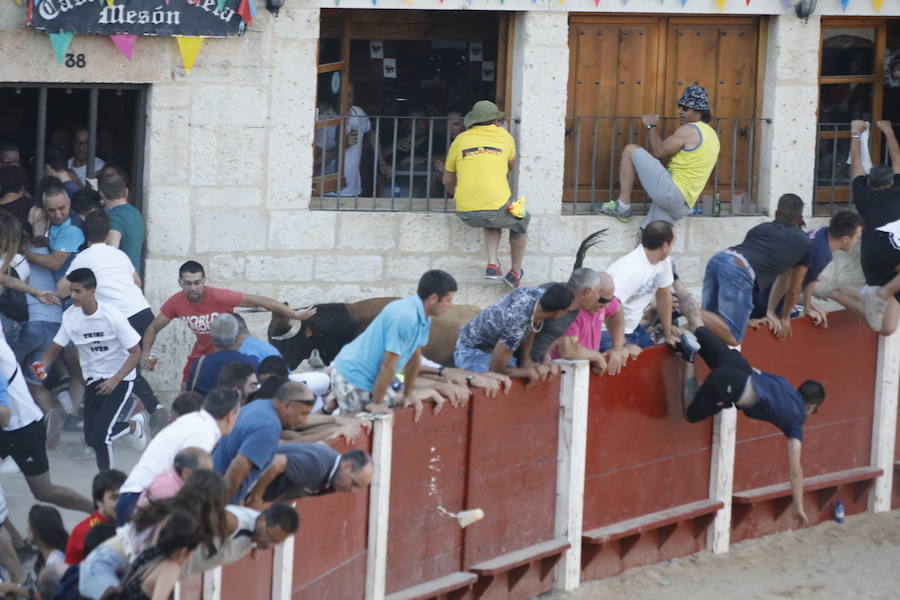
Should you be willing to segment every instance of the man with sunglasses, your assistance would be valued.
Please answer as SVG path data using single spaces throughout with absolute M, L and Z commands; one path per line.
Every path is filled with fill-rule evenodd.
M 803 525 L 808 522 L 803 506 L 803 473 L 800 460 L 803 435 L 803 426 L 808 417 L 817 412 L 825 398 L 825 389 L 819 381 L 806 380 L 796 389 L 783 377 L 753 368 L 739 351 L 730 348 L 712 332 L 725 326 L 718 315 L 705 313 L 701 316 L 700 308 L 691 296 L 680 300 L 680 306 L 688 321 L 687 330 L 682 339 L 682 356 L 691 363 L 698 352 L 711 370 L 684 410 L 688 422 L 695 423 L 715 415 L 725 408 L 734 407 L 741 410 L 747 417 L 771 423 L 787 437 L 790 479 L 796 517 Z M 704 324 L 719 320 L 719 327 L 708 327 Z
M 143 340 L 143 368 L 152 371 L 155 367 L 155 361 L 150 358 L 157 334 L 175 318 L 180 318 L 190 327 L 197 339 L 184 367 L 183 374 L 183 382 L 187 382 L 190 365 L 200 357 L 211 353 L 214 349 L 210 333 L 211 322 L 220 314 L 232 313 L 236 307 L 259 307 L 284 316 L 290 319 L 305 320 L 315 315 L 315 306 L 294 310 L 287 305 L 266 297 L 227 290 L 206 285 L 205 271 L 202 265 L 195 261 L 189 260 L 181 265 L 179 272 L 179 284 L 182 290 L 169 298 L 161 307 L 160 312 L 146 330 Z
M 659 114 L 642 115 L 641 120 L 648 133 L 649 151 L 637 144 L 629 144 L 623 149 L 619 174 L 620 194 L 617 200 L 594 204 L 592 208 L 598 213 L 613 216 L 623 222 L 631 222 L 631 196 L 636 176 L 652 202 L 641 228 L 656 220 L 674 222 L 688 215 L 705 187 L 718 158 L 720 147 L 717 132 L 708 124 L 712 120 L 707 90 L 697 85 L 686 87 L 678 102 L 679 127 L 665 140 L 658 134 Z M 661 162 L 669 158 L 667 168 Z

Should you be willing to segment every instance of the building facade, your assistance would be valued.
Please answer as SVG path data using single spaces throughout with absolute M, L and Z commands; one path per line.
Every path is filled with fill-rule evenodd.
M 450 71 L 464 75 L 435 83 L 434 90 L 469 90 L 456 104 L 491 96 L 510 114 L 520 158 L 514 180 L 533 217 L 525 263 L 525 285 L 566 278 L 580 239 L 599 228 L 610 228 L 605 240 L 586 263 L 601 269 L 635 245 L 638 220 L 628 226 L 587 212 L 588 201 L 611 197 L 619 149 L 629 140 L 644 142 L 633 118 L 647 111 L 673 117 L 680 88 L 696 81 L 710 88 L 724 152 L 707 194 L 723 200 L 723 216 L 690 216 L 677 225 L 678 271 L 691 288 L 699 290 L 706 260 L 717 251 L 740 241 L 747 229 L 768 217 L 782 192 L 798 193 L 808 204 L 810 227 L 847 203 L 845 158 L 851 118 L 900 120 L 899 71 L 891 70 L 900 53 L 900 2 L 886 0 L 879 11 L 868 0 L 852 0 L 844 11 L 839 0 L 824 0 L 806 20 L 778 0 L 726 1 L 721 11 L 712 0 L 607 2 L 539 0 L 417 2 L 354 0 L 334 3 L 291 0 L 275 18 L 261 6 L 244 37 L 205 40 L 192 72 L 186 73 L 174 40 L 161 37 L 138 38 L 133 60 L 128 62 L 104 36 L 77 36 L 71 44 L 72 66 L 55 61 L 47 35 L 24 28 L 25 10 L 10 1 L 0 5 L 0 111 L 31 118 L 25 97 L 41 86 L 50 87 L 47 110 L 65 114 L 67 101 L 98 88 L 100 119 L 117 117 L 134 174 L 147 227 L 145 291 L 155 309 L 177 289 L 177 267 L 189 257 L 205 264 L 212 284 L 275 297 L 296 305 L 411 293 L 420 274 L 430 268 L 445 268 L 460 281 L 459 302 L 487 306 L 509 289 L 483 280 L 484 259 L 480 233 L 464 227 L 443 202 L 421 204 L 414 180 L 423 173 L 392 165 L 390 203 L 384 199 L 385 174 L 369 156 L 373 168 L 362 171 L 369 203 L 327 196 L 335 172 L 324 157 L 331 132 L 347 133 L 348 84 L 356 86 L 355 105 L 367 104 L 375 139 L 391 141 L 386 128 L 377 139 L 376 124 L 394 127 L 394 154 L 400 118 L 416 117 L 408 83 Z M 155 385 L 172 392 L 192 335 L 178 323 L 159 337 L 160 364 Z M 424 115 L 429 137 L 446 126 L 451 102 L 431 102 L 426 94 L 415 101 L 430 107 Z M 854 255 L 837 259 L 842 279 L 859 281 Z M 395 179 L 409 176 L 404 201 L 396 201 Z M 329 88 L 336 99 L 328 115 L 322 101 Z M 881 158 L 878 136 L 872 139 L 873 160 Z M 135 98 L 123 109 L 112 96 Z M 253 317 L 253 328 L 264 328 L 264 316 Z M 428 162 L 439 153 L 427 143 Z M 42 133 L 52 130 L 48 114 Z

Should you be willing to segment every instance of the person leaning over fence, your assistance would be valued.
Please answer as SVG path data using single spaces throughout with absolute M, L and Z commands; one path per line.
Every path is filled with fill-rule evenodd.
M 750 418 L 764 421 L 776 426 L 788 439 L 788 454 L 794 513 L 803 525 L 809 522 L 803 506 L 803 473 L 801 465 L 801 450 L 803 438 L 803 426 L 810 415 L 817 413 L 825 398 L 825 389 L 819 381 L 807 380 L 795 390 L 785 378 L 753 368 L 739 351 L 730 348 L 703 322 L 719 319 L 716 315 L 702 315 L 693 298 L 681 299 L 681 307 L 688 321 L 687 330 L 696 336 L 692 341 L 685 343 L 691 334 L 686 332 L 682 339 L 685 347 L 681 354 L 692 363 L 697 351 L 711 370 L 685 410 L 686 419 L 692 423 L 699 422 L 733 406 Z M 723 322 L 717 329 L 727 330 Z
M 799 297 L 802 281 L 809 268 L 811 254 L 809 237 L 800 229 L 803 219 L 803 201 L 795 194 L 785 194 L 779 200 L 774 220 L 753 227 L 746 235 L 742 243 L 714 255 L 707 264 L 703 282 L 702 309 L 720 315 L 721 320 L 711 320 L 710 325 L 718 336 L 732 346 L 738 346 L 743 339 L 753 308 L 753 288 L 765 289 L 770 286 L 786 290 L 776 335 L 781 339 L 791 336 L 790 313 Z
M 389 406 L 400 403 L 414 406 L 416 421 L 422 410 L 421 402 L 413 394 L 421 360 L 421 349 L 428 341 L 432 317 L 438 317 L 451 307 L 458 285 L 450 274 L 440 270 L 430 270 L 423 274 L 418 283 L 417 293 L 389 303 L 358 337 L 341 349 L 332 364 L 332 389 L 343 414 L 365 411 L 378 414 L 390 413 Z M 404 383 L 395 382 L 395 375 L 402 370 Z
M 464 119 L 466 130 L 456 137 L 448 150 L 442 182 L 448 193 L 453 195 L 458 217 L 468 226 L 483 229 L 488 262 L 485 272 L 485 278 L 501 279 L 515 289 L 519 286 L 523 273 L 522 266 L 530 216 L 515 217 L 508 209 L 512 199 L 508 177 L 516 163 L 515 141 L 507 130 L 497 125 L 505 116 L 494 103 L 484 100 L 476 103 Z M 509 229 L 509 236 L 511 267 L 506 276 L 502 275 L 498 252 L 502 229 Z
M 552 365 L 544 362 L 535 363 L 531 359 L 531 350 L 535 334 L 543 329 L 546 320 L 562 317 L 572 306 L 574 297 L 572 291 L 563 284 L 556 283 L 536 288 L 519 288 L 479 314 L 461 328 L 454 352 L 454 362 L 457 367 L 471 371 L 504 373 L 510 377 L 526 379 L 531 383 L 547 379 L 553 371 Z
M 600 204 L 592 202 L 592 207 L 597 213 L 613 216 L 624 223 L 632 219 L 631 196 L 636 176 L 652 201 L 641 227 L 657 220 L 676 222 L 690 213 L 706 184 L 718 158 L 720 147 L 718 135 L 710 125 L 711 117 L 707 89 L 693 84 L 686 88 L 678 101 L 679 129 L 663 140 L 657 130 L 659 115 L 645 115 L 640 118 L 648 132 L 649 152 L 637 144 L 628 144 L 623 151 L 619 171 L 620 194 L 618 199 Z M 671 156 L 667 169 L 661 161 Z

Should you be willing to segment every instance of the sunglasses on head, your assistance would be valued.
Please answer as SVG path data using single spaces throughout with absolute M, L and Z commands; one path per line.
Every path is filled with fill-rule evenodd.
M 603 304 L 607 304 L 613 301 L 613 298 L 606 298 L 598 296 L 598 302 Z

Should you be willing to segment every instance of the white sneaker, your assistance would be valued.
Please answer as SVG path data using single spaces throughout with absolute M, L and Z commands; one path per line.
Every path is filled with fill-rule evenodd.
M 875 295 L 881 288 L 870 286 L 863 291 L 865 310 L 866 321 L 870 328 L 877 332 L 881 330 L 883 323 L 884 315 L 886 308 L 886 302 Z
M 145 450 L 147 443 L 147 438 L 145 424 L 145 417 L 143 413 L 137 413 L 129 421 L 135 424 L 135 428 L 128 438 L 130 443 L 136 450 Z

